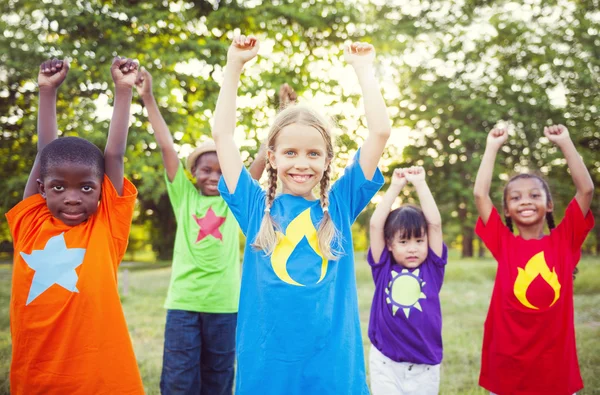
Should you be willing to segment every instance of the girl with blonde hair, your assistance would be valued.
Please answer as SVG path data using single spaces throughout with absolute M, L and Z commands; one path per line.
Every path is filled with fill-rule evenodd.
M 244 64 L 258 55 L 259 41 L 253 37 L 238 36 L 234 39 L 228 51 L 224 80 L 217 103 L 213 133 L 223 174 L 219 187 L 247 238 L 244 260 L 236 342 L 237 367 L 236 394 L 368 394 L 358 310 L 351 227 L 355 219 L 383 184 L 383 178 L 376 166 L 390 134 L 390 120 L 374 74 L 374 48 L 369 44 L 355 43 L 345 48 L 345 60 L 354 67 L 363 93 L 369 134 L 362 147 L 338 181 L 331 185 L 333 150 L 331 126 L 323 116 L 306 106 L 292 105 L 280 112 L 272 126 L 267 139 L 267 160 L 268 187 L 265 192 L 243 167 L 239 150 L 234 141 L 237 89 Z M 281 194 L 276 194 L 278 180 L 282 186 Z M 318 199 L 313 192 L 318 185 L 320 190 Z

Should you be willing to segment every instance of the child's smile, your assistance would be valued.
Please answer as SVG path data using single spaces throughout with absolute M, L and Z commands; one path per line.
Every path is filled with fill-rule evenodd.
M 314 127 L 300 124 L 292 124 L 283 128 L 276 139 L 276 146 L 274 151 L 269 151 L 269 159 L 273 167 L 277 168 L 277 174 L 283 185 L 283 193 L 303 197 L 311 200 L 315 199 L 312 190 L 321 180 L 329 161 L 326 144 L 321 132 Z

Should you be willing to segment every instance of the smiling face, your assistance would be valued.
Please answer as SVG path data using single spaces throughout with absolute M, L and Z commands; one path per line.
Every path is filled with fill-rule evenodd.
M 327 144 L 321 132 L 314 127 L 296 123 L 292 123 L 281 129 L 275 139 L 274 144 L 268 152 L 268 156 L 271 166 L 277 170 L 277 175 L 283 186 L 283 193 L 303 197 L 311 200 L 315 199 L 313 192 L 314 187 L 319 184 L 330 161 Z
M 69 162 L 63 162 L 50 167 L 42 180 L 38 180 L 38 190 L 45 199 L 51 214 L 67 225 L 74 226 L 85 221 L 97 211 L 101 192 L 102 179 L 98 177 L 97 169 L 92 166 L 76 165 Z
M 196 184 L 203 196 L 219 196 L 220 194 L 217 188 L 218 183 L 222 173 L 216 152 L 206 152 L 198 157 L 195 165 L 192 170 L 193 175 L 196 179 Z
M 509 182 L 505 191 L 505 216 L 510 218 L 518 229 L 534 226 L 543 225 L 547 212 L 552 212 L 553 205 L 550 199 L 542 181 L 534 177 L 528 177 L 526 178 L 517 178 Z

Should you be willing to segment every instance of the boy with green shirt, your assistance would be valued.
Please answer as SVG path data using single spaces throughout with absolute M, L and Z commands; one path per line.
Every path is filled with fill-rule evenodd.
M 234 374 L 235 336 L 240 285 L 239 226 L 217 189 L 221 172 L 214 143 L 210 140 L 204 143 L 187 157 L 186 166 L 196 180 L 196 186 L 188 178 L 174 148 L 172 135 L 160 113 L 152 92 L 152 76 L 143 68 L 138 75 L 136 87 L 147 109 L 150 122 L 163 159 L 167 189 L 177 222 L 171 279 L 165 306 L 167 312 L 162 372 L 160 385 L 162 394 L 180 393 L 191 394 L 231 394 Z M 251 175 L 258 180 L 264 169 L 264 155 L 259 155 L 250 168 Z

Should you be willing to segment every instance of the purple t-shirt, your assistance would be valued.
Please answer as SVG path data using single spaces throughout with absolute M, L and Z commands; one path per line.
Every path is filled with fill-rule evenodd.
M 368 261 L 371 267 L 375 285 L 375 291 L 371 310 L 368 334 L 373 345 L 387 357 L 397 362 L 407 362 L 434 365 L 441 363 L 443 351 L 441 330 L 442 325 L 439 295 L 442 286 L 447 260 L 447 248 L 444 243 L 442 257 L 439 257 L 429 248 L 427 259 L 416 269 L 408 269 L 396 263 L 390 252 L 385 248 L 380 258 L 379 263 L 375 263 L 370 248 L 368 254 Z

